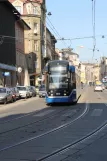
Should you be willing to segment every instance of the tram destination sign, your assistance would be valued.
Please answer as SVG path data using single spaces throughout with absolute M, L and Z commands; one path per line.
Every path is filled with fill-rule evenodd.
M 52 72 L 53 71 L 57 71 L 55 72 L 59 71 L 63 71 L 64 72 L 68 69 L 66 67 L 58 66 L 54 67 L 50 67 L 50 71 Z

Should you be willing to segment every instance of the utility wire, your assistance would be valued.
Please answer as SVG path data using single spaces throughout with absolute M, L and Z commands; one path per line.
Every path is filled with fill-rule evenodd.
M 96 16 L 96 0 L 92 0 L 92 21 L 93 35 L 93 53 L 92 60 L 93 60 L 95 52 L 96 46 L 96 34 L 95 36 L 96 32 L 95 34 L 96 28 L 96 18 L 95 20 Z
M 52 27 L 50 27 L 54 33 L 57 35 L 59 35 L 57 36 L 61 39 L 62 38 L 52 23 L 47 16 L 46 17 L 50 23 Z M 41 17 L 41 21 L 44 23 L 43 19 Z M 31 1 L 31 4 L 35 7 L 33 3 Z M 62 41 L 65 45 L 66 45 L 66 42 Z M 40 12 L 37 8 L 38 13 L 40 13 Z M 45 22 L 49 25 L 50 26 L 49 23 Z M 52 28 L 53 26 L 53 30 Z M 54 30 L 55 30 L 55 31 L 54 32 Z M 68 47 L 68 46 L 67 45 L 67 47 Z
M 49 21 L 53 28 L 56 32 L 60 39 L 61 38 L 62 38 L 59 33 L 54 26 L 48 17 L 47 15 L 46 17 L 48 21 Z M 66 45 L 67 45 L 65 41 L 62 42 Z

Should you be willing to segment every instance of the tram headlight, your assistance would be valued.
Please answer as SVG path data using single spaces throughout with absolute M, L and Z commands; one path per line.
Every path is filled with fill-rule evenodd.
M 53 96 L 53 94 L 50 95 Z
M 65 96 L 68 94 L 64 93 L 64 97 Z

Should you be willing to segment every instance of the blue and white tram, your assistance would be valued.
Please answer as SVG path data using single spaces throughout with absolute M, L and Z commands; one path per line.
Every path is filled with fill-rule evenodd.
M 70 66 L 68 61 L 64 60 L 55 60 L 53 61 L 48 62 L 46 68 L 46 101 L 47 105 L 55 103 L 76 103 L 79 97 L 80 97 L 81 91 L 81 87 L 80 74 L 79 70 L 76 69 L 75 66 Z

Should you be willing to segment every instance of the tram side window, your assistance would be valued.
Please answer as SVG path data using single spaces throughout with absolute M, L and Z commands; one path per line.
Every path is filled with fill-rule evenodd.
M 75 73 L 71 73 L 70 81 L 69 88 L 71 90 L 76 88 L 76 82 Z
M 69 90 L 72 90 L 72 85 L 73 87 L 72 82 L 72 73 L 69 73 L 68 80 L 69 78 Z
M 72 73 L 72 77 L 73 87 L 75 90 L 76 86 L 76 78 L 75 73 Z
M 48 73 L 46 76 L 46 90 L 48 90 L 49 78 Z

